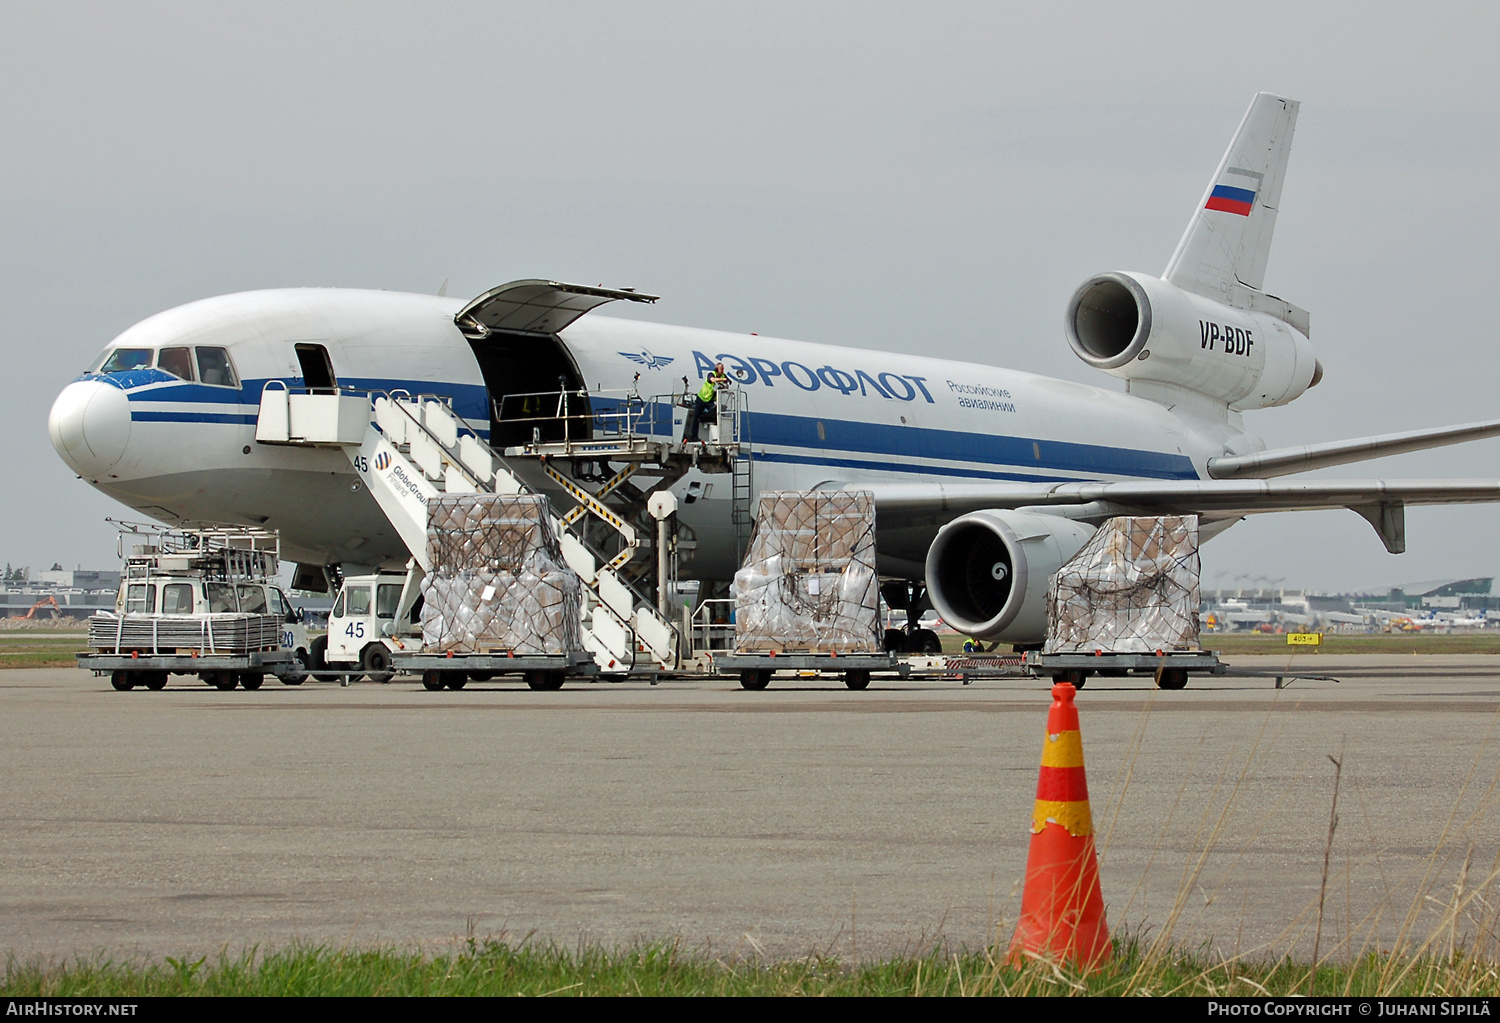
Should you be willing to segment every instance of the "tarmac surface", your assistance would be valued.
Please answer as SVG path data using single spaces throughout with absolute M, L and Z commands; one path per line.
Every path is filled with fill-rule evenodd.
M 882 682 L 852 693 L 835 680 L 781 679 L 755 694 L 728 680 L 570 685 L 547 694 L 505 679 L 432 694 L 411 680 L 222 692 L 176 677 L 164 692 L 120 691 L 76 668 L 0 671 L 0 951 L 23 958 L 200 954 L 298 942 L 440 948 L 467 935 L 611 945 L 670 939 L 723 956 L 830 954 L 864 957 L 922 950 L 933 941 L 976 948 L 1013 928 L 1049 698 L 1047 683 L 1026 679 L 956 682 Z M 1418 940 L 1441 931 L 1443 905 L 1487 881 L 1500 846 L 1495 787 L 1500 774 L 1500 657 L 1297 656 L 1295 670 L 1338 680 L 1297 679 L 1278 691 L 1270 677 L 1197 679 L 1183 692 L 1157 692 L 1148 679 L 1092 679 L 1078 699 L 1111 926 L 1238 954 L 1310 949 L 1324 891 L 1323 951 L 1392 942 L 1412 906 Z M 1342 759 L 1337 828 L 1328 844 L 1335 771 L 1330 757 Z M 1485 927 L 1477 900 L 1458 918 L 1457 935 Z M 1287 658 L 1238 658 L 1236 667 L 1283 672 Z

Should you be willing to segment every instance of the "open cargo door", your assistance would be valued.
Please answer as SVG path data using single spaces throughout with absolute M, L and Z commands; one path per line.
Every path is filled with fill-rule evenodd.
M 586 387 L 575 363 L 557 334 L 589 311 L 614 300 L 654 303 L 658 298 L 626 289 L 606 289 L 535 279 L 518 280 L 491 289 L 467 304 L 455 317 L 455 323 L 473 348 L 486 385 L 490 406 L 490 445 L 498 450 L 530 441 L 538 429 L 542 441 L 562 440 L 562 421 L 537 423 L 537 417 L 555 415 L 559 391 L 581 391 Z M 588 424 L 589 404 L 586 397 L 572 397 L 569 403 L 569 415 L 580 417 L 574 427 Z

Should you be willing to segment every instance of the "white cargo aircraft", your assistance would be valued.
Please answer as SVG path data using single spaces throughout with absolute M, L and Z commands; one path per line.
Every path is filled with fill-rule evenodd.
M 255 434 L 262 389 L 275 380 L 294 389 L 354 388 L 442 395 L 496 450 L 531 439 L 506 422 L 504 396 L 567 389 L 667 394 L 686 376 L 694 389 L 720 360 L 743 388 L 755 490 L 857 488 L 875 492 L 881 575 L 923 584 L 948 623 L 977 637 L 1028 644 L 1042 638 L 1046 581 L 1105 518 L 1119 514 L 1198 513 L 1207 537 L 1251 513 L 1348 507 L 1370 522 L 1390 552 L 1403 551 L 1405 505 L 1500 501 L 1500 480 L 1282 480 L 1276 476 L 1500 434 L 1500 420 L 1271 451 L 1243 425 L 1243 411 L 1287 404 L 1318 383 L 1322 370 L 1309 342 L 1308 313 L 1261 290 L 1299 104 L 1264 92 L 1254 99 L 1162 275 L 1108 271 L 1085 280 L 1066 305 L 1065 336 L 1080 360 L 1126 382 L 1123 393 L 986 365 L 584 315 L 607 300 L 652 300 L 636 293 L 525 280 L 469 301 L 375 291 L 304 289 L 252 292 L 202 300 L 158 314 L 126 330 L 57 398 L 48 422 L 52 444 L 81 478 L 140 512 L 168 522 L 237 522 L 279 529 L 289 559 L 353 572 L 405 564 L 408 553 L 341 451 L 257 444 Z M 692 474 L 680 482 L 682 520 L 696 530 L 701 548 L 685 574 L 723 581 L 735 570 L 728 485 Z

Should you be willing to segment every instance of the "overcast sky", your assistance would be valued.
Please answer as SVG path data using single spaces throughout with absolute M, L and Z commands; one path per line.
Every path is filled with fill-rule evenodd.
M 102 519 L 127 511 L 75 478 L 50 448 L 44 422 L 54 396 L 118 332 L 156 311 L 209 295 L 273 286 L 349 286 L 473 295 L 511 278 L 538 277 L 639 288 L 664 296 L 648 318 L 846 345 L 947 355 L 1114 386 L 1073 357 L 1060 328 L 1065 300 L 1087 275 L 1112 268 L 1160 273 L 1254 92 L 1265 89 L 1303 101 L 1265 286 L 1309 310 L 1326 380 L 1291 406 L 1246 415 L 1271 447 L 1499 416 L 1495 287 L 1500 209 L 1500 77 L 1493 51 L 1500 9 L 1493 5 L 782 3 L 9 4 L 0 7 L 0 293 L 7 500 L 0 505 L 0 562 L 112 567 L 114 534 Z M 1236 527 L 1204 549 L 1204 585 L 1233 585 L 1243 577 L 1332 589 L 1500 571 L 1500 506 L 1408 511 L 1408 554 L 1387 556 L 1370 527 L 1351 512 L 1264 516 Z M 1500 440 L 1332 470 L 1326 476 L 1500 476 Z

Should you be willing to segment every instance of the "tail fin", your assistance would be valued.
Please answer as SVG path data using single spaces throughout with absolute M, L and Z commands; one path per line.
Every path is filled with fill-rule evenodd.
M 1237 306 L 1246 302 L 1230 300 L 1236 284 L 1258 291 L 1262 288 L 1299 102 L 1261 92 L 1253 100 L 1162 277 L 1183 289 Z

